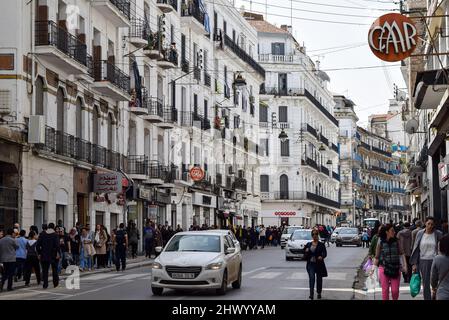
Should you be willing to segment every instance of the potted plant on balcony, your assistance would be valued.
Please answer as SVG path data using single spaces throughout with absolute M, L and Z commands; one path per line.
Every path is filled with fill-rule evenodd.
M 156 42 L 156 37 L 154 33 L 150 32 L 149 31 L 148 39 L 148 43 L 146 48 L 144 49 L 149 50 L 155 50 Z

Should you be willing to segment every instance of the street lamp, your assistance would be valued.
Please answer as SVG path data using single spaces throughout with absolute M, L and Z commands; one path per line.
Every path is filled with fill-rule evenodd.
M 287 133 L 284 130 L 283 128 L 278 137 L 279 138 L 282 143 L 283 141 L 283 143 L 287 141 L 288 137 Z
M 237 75 L 234 80 L 233 87 L 238 90 L 241 90 L 246 87 L 247 84 L 246 81 L 241 74 L 241 72 L 238 72 Z
M 325 144 L 321 144 L 320 148 L 319 146 L 319 151 L 324 152 L 322 151 L 326 151 L 326 149 L 324 145 Z

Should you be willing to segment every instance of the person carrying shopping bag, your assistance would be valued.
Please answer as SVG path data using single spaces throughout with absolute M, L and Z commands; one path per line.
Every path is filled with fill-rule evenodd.
M 400 247 L 397 239 L 395 235 L 394 225 L 388 224 L 379 230 L 379 239 L 377 243 L 375 259 L 374 260 L 374 265 L 379 268 L 378 273 L 382 289 L 382 300 L 389 300 L 389 292 L 391 287 L 392 300 L 398 300 L 399 296 L 399 290 L 401 275 L 401 271 L 406 272 L 407 268 L 405 256 Z M 376 270 L 373 267 L 371 274 Z

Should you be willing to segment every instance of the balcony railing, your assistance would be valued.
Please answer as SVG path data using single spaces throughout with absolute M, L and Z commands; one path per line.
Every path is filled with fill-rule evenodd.
M 338 151 L 338 146 L 333 143 L 332 142 L 331 149 L 337 153 L 338 153 L 339 149 Z
M 190 127 L 194 126 L 195 122 L 199 123 L 200 128 L 203 130 L 207 130 L 211 129 L 211 124 L 210 120 L 201 115 L 197 114 L 193 112 L 180 111 L 179 113 L 178 111 L 178 122 L 181 126 Z
M 304 158 L 302 161 L 302 165 L 306 165 L 311 167 L 318 171 L 319 171 L 319 168 L 317 164 L 313 159 L 306 157 L 304 161 Z
M 139 155 L 129 155 L 127 159 L 127 174 L 144 175 L 148 175 L 148 158 L 147 156 Z
M 338 126 L 338 121 L 322 104 L 306 89 L 304 89 L 304 94 L 320 111 L 333 123 L 337 126 Z
M 330 171 L 329 170 L 329 169 L 322 165 L 321 166 L 321 172 L 328 176 L 329 176 Z
M 392 155 L 391 152 L 385 151 L 379 148 L 372 146 L 372 151 L 373 151 L 386 156 L 389 157 L 393 156 Z
M 130 1 L 126 0 L 108 0 L 113 4 L 114 4 L 121 13 L 129 19 L 130 19 L 131 15 L 130 5 Z
M 193 75 L 195 80 L 201 81 L 201 69 L 197 67 L 194 67 L 194 70 Z
M 143 102 L 142 104 L 143 108 L 149 109 L 148 110 L 148 115 L 153 116 L 158 116 L 162 118 L 164 115 L 164 109 L 163 105 L 162 100 L 159 99 L 155 97 L 148 96 L 147 94 L 143 94 Z
M 372 165 L 371 168 L 373 170 L 383 173 L 387 173 L 387 170 L 383 168 L 381 168 L 377 166 Z
M 362 141 L 361 144 L 362 147 L 368 150 L 371 150 L 371 146 L 368 144 Z
M 332 176 L 335 180 L 340 181 L 340 175 L 338 173 L 332 172 Z
M 206 72 L 204 72 L 204 84 L 209 87 L 211 87 L 211 78 L 210 74 L 209 74 Z
M 166 180 L 168 172 L 169 171 L 167 166 L 165 166 L 161 165 L 159 161 L 148 161 L 148 175 L 150 179 L 155 179 Z
M 14 188 L 2 186 L 0 186 L 0 208 L 18 209 L 18 188 Z
M 130 77 L 128 76 L 121 70 L 113 64 L 107 61 L 104 60 L 100 61 L 94 61 L 94 75 L 95 81 L 108 81 L 115 86 L 125 92 L 130 92 Z
M 69 134 L 58 131 L 46 125 L 45 132 L 45 143 L 39 146 L 40 149 L 54 154 L 81 161 L 91 164 L 111 169 L 117 171 L 118 169 L 123 167 L 123 158 L 118 153 L 80 138 L 77 138 Z
M 145 40 L 148 40 L 151 31 L 150 30 L 145 19 L 137 18 L 132 18 L 131 21 L 131 26 L 129 29 L 129 37 L 132 38 L 137 38 Z
M 293 63 L 294 59 L 294 56 L 292 55 L 283 55 L 263 54 L 259 54 L 259 62 L 264 62 L 283 63 Z
M 307 192 L 307 199 L 310 200 L 314 201 L 321 204 L 336 208 L 340 208 L 340 203 L 324 197 L 310 192 Z
M 282 129 L 287 129 L 291 128 L 291 123 L 287 122 L 279 122 L 279 128 Z
M 162 61 L 166 61 L 172 63 L 176 66 L 178 66 L 178 53 L 176 49 L 171 48 L 167 48 L 167 49 L 162 50 L 163 57 L 164 57 Z
M 303 124 L 303 131 L 309 132 L 311 134 L 316 138 L 318 138 L 317 130 L 308 124 Z
M 35 21 L 35 46 L 53 46 L 66 55 L 83 65 L 89 68 L 89 63 L 92 58 L 87 52 L 87 45 L 82 42 L 75 36 L 57 25 L 57 23 L 53 21 Z
M 272 95 L 281 96 L 299 96 L 303 95 L 303 90 L 300 88 L 286 88 L 284 89 L 276 87 L 266 87 L 262 86 L 260 89 L 260 94 Z
M 306 200 L 306 192 L 300 191 L 278 191 L 270 194 L 268 197 L 273 199 L 276 200 Z
M 181 64 L 181 68 L 184 73 L 189 73 L 189 61 L 186 60 L 182 60 Z
M 229 47 L 241 60 L 245 62 L 249 65 L 260 75 L 264 78 L 265 78 L 265 72 L 264 68 L 259 65 L 256 61 L 241 48 L 228 36 L 224 33 L 224 42 L 225 46 Z
M 329 140 L 322 134 L 320 134 L 320 141 L 323 142 L 327 147 L 329 143 Z
M 167 4 L 171 5 L 174 9 L 176 12 L 178 9 L 178 4 L 177 6 L 178 1 L 176 0 L 157 0 L 157 3 L 160 4 Z
M 205 13 L 200 10 L 199 5 L 195 5 L 194 2 L 190 2 L 187 6 L 183 0 L 181 14 L 182 17 L 186 17 L 190 16 L 195 18 L 201 25 L 204 25 L 205 19 Z

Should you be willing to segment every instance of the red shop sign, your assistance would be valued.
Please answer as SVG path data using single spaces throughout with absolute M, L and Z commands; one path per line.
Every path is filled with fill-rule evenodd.
M 192 167 L 190 171 L 190 175 L 193 181 L 199 181 L 203 180 L 204 176 L 204 171 L 199 167 Z
M 416 48 L 418 37 L 418 31 L 413 21 L 409 18 L 401 14 L 395 13 L 389 13 L 378 18 L 372 25 L 369 31 L 368 38 L 369 45 L 373 53 L 381 60 L 389 62 L 398 62 L 410 57 Z

